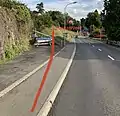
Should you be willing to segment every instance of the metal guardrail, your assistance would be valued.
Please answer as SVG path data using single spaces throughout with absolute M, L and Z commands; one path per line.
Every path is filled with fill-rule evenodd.
M 37 31 L 33 31 L 35 32 L 45 36 L 51 37 L 52 36 L 47 34 Z
M 108 40 L 107 43 L 112 45 L 119 46 L 120 48 L 120 41 L 116 41 Z

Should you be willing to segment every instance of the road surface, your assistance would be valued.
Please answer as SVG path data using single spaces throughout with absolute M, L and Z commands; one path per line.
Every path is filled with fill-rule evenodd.
M 56 100 L 51 111 L 50 111 L 48 116 L 120 116 L 120 51 L 114 48 L 101 43 L 94 40 L 84 39 L 77 39 L 76 42 L 77 49 L 74 60 L 69 72 Z
M 38 100 L 37 105 L 34 112 L 30 112 L 30 110 L 32 106 L 35 96 L 40 84 L 45 71 L 47 65 L 43 66 L 42 68 L 32 75 L 27 79 L 23 82 L 7 93 L 1 97 L 0 98 L 0 116 L 37 116 L 37 115 L 48 97 L 51 92 L 55 86 L 59 79 L 66 67 L 70 59 L 74 49 L 75 44 L 67 44 L 65 48 L 60 51 L 59 53 L 54 59 L 52 63 L 52 65 L 47 76 L 47 78 L 42 90 L 41 95 L 40 95 Z M 7 90 L 10 90 L 8 89 L 12 87 L 8 87 Z M 0 94 L 1 96 L 1 92 Z
M 1 65 L 0 66 L 0 91 L 1 91 L 10 85 L 14 82 L 20 79 L 27 74 L 32 71 L 37 67 L 41 65 L 44 62 L 49 59 L 50 54 L 51 50 L 49 46 L 39 46 L 38 48 L 34 48 L 29 51 L 28 51 L 17 57 L 13 60 L 8 62 L 7 64 Z M 57 53 L 61 48 L 59 46 L 55 46 L 55 53 Z

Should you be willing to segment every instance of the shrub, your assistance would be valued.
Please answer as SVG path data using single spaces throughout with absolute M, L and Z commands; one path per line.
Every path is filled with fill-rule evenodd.
M 100 34 L 100 30 L 99 29 L 95 29 L 92 33 L 94 35 Z
M 28 40 L 26 38 L 22 38 L 20 39 L 15 41 L 15 44 L 12 44 L 11 42 L 11 45 L 9 41 L 6 41 L 5 45 L 5 49 L 4 47 L 5 51 L 5 57 L 7 60 L 11 60 L 12 59 L 16 56 L 25 51 L 29 50 Z
M 93 34 L 90 34 L 89 37 L 93 37 Z
M 5 7 L 10 9 L 15 8 L 16 5 L 20 5 L 22 4 L 18 1 L 14 0 L 0 0 L 0 6 Z
M 17 11 L 16 15 L 17 21 L 21 22 L 25 22 L 24 23 L 29 21 L 31 19 L 31 15 L 29 9 L 24 5 L 18 5 L 15 7 Z

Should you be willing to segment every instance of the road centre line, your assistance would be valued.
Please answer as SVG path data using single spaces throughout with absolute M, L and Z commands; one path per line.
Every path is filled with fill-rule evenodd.
M 103 50 L 99 49 L 97 49 L 101 52 Z
M 112 56 L 108 55 L 108 58 L 112 59 L 110 60 L 115 60 Z

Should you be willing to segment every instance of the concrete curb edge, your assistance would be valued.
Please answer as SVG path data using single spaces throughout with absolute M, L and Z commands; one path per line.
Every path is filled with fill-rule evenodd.
M 62 85 L 66 77 L 71 66 L 75 55 L 76 49 L 76 43 L 74 49 L 74 50 L 70 59 L 65 69 L 59 79 L 52 91 L 49 96 L 45 102 L 43 106 L 39 112 L 37 116 L 47 116 L 51 108 L 53 103 L 54 103 L 55 100 Z
M 43 67 L 48 63 L 49 59 L 46 61 L 38 67 L 29 73 L 24 76 L 18 80 L 16 81 L 12 84 L 4 89 L 5 90 L 0 91 L 0 99 L 2 97 L 12 90 L 16 87 L 18 86 L 26 80 L 35 73 Z M 58 52 L 54 55 L 54 58 L 63 50 L 65 49 L 65 47 L 63 48 Z

